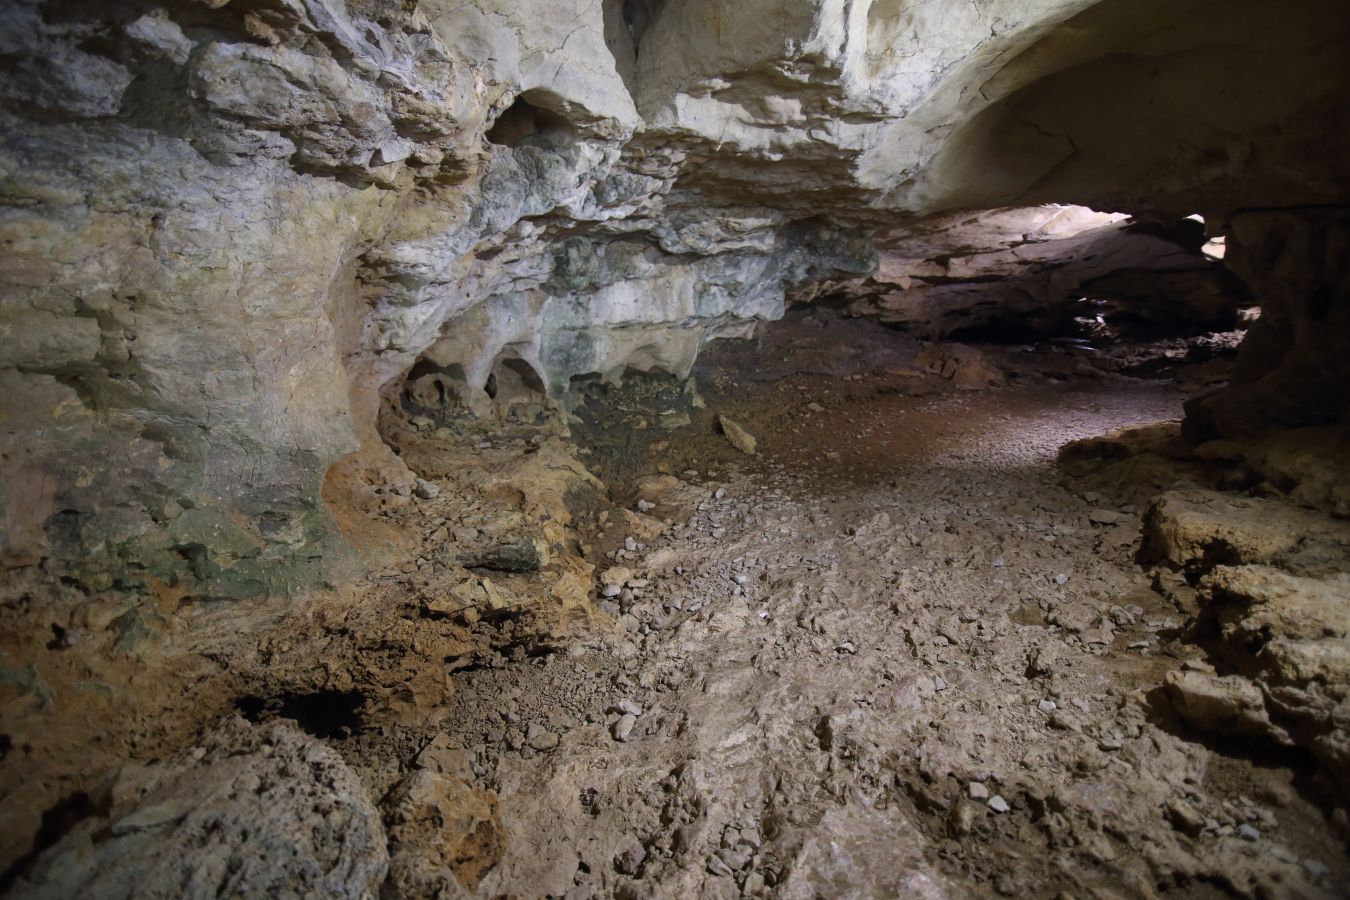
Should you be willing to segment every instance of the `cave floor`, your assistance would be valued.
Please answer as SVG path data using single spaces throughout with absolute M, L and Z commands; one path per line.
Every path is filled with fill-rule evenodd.
M 759 439 L 755 456 L 737 454 L 714 429 L 677 429 L 654 438 L 632 422 L 662 412 L 630 405 L 627 422 L 577 429 L 615 499 L 654 507 L 596 530 L 591 550 L 614 597 L 599 597 L 607 626 L 582 632 L 556 648 L 457 671 L 448 734 L 472 755 L 476 785 L 494 794 L 505 841 L 480 850 L 497 860 L 492 869 L 470 865 L 482 896 L 1072 896 L 1318 896 L 1350 878 L 1344 848 L 1325 830 L 1303 759 L 1233 742 L 1199 742 L 1159 702 L 1164 672 L 1199 662 L 1202 652 L 1180 639 L 1186 611 L 1134 561 L 1142 508 L 1155 483 L 1069 479 L 1055 463 L 1067 441 L 1178 417 L 1183 394 L 1173 382 L 1093 377 L 1038 377 L 976 392 L 935 389 L 915 376 L 912 347 L 893 339 L 813 342 L 785 330 L 773 345 L 731 347 L 711 353 L 697 374 L 705 409 L 730 415 Z
M 33 707 L 24 763 L 7 774 L 33 787 L 37 811 L 94 789 L 120 763 L 180 756 L 222 717 L 287 718 L 341 754 L 384 819 L 392 857 L 387 896 L 655 897 L 1334 896 L 1350 873 L 1314 763 L 1297 752 L 1189 732 L 1162 697 L 1166 672 L 1207 664 L 1183 631 L 1194 609 L 1180 578 L 1135 562 L 1147 499 L 1192 471 L 1158 457 L 1071 476 L 1056 460 L 1065 442 L 1178 418 L 1182 399 L 1223 374 L 1213 359 L 1167 373 L 1186 348 L 1152 354 L 1149 379 L 1124 377 L 1083 348 L 989 349 L 998 377 L 981 390 L 957 390 L 950 367 L 920 365 L 921 345 L 871 323 L 798 315 L 760 340 L 710 347 L 688 390 L 669 380 L 633 378 L 581 405 L 566 434 L 531 422 L 466 432 L 395 418 L 386 437 L 434 492 L 375 485 L 366 509 L 340 512 L 354 541 L 382 549 L 387 564 L 349 589 L 277 603 L 168 607 L 134 654 L 89 643 L 33 649 L 58 704 Z M 758 439 L 755 455 L 740 453 L 716 427 L 725 415 Z

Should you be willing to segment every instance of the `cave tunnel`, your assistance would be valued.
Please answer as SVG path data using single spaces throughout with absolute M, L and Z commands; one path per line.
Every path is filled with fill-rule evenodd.
M 1350 9 L 1338 0 L 976 0 L 966 3 L 721 0 L 149 0 L 127 4 L 15 0 L 0 7 L 0 456 L 0 895 L 7 897 L 617 897 L 1337 897 L 1350 882 L 1350 59 Z

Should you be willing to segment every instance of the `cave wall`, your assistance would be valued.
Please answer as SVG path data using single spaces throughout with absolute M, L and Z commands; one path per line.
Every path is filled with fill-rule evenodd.
M 273 591 L 322 575 L 340 555 L 318 494 L 325 475 L 338 461 L 390 459 L 374 428 L 379 402 L 421 358 L 462 369 L 472 391 L 506 350 L 530 365 L 557 403 L 573 377 L 634 367 L 686 372 L 703 343 L 781 315 L 787 290 L 873 270 L 872 230 L 947 211 L 1063 200 L 1130 212 L 1225 215 L 1241 208 L 1344 199 L 1347 12 L 1330 0 L 1265 3 L 983 0 L 965 5 L 811 0 L 788 5 L 738 1 L 330 0 L 16 0 L 0 10 L 0 204 L 3 357 L 4 564 L 46 564 L 87 587 L 185 579 L 193 596 L 232 597 Z
M 1251 287 L 1262 313 L 1244 341 L 1230 385 L 1210 395 L 1193 399 L 1187 405 L 1186 427 L 1192 440 L 1259 437 L 1277 429 L 1288 429 L 1350 421 L 1350 208 L 1337 207 L 1243 210 L 1231 216 L 1226 261 Z

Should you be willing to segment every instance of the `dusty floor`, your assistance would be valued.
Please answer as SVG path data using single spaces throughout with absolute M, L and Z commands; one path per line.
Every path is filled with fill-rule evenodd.
M 1345 852 L 1299 785 L 1307 760 L 1199 743 L 1171 718 L 1156 693 L 1164 673 L 1199 654 L 1177 640 L 1187 615 L 1151 589 L 1150 576 L 1133 560 L 1148 483 L 1116 489 L 1068 483 L 1055 458 L 1069 440 L 1178 417 L 1182 394 L 1172 382 L 1074 376 L 1036 377 L 978 392 L 947 392 L 914 382 L 912 346 L 835 322 L 817 341 L 782 331 L 768 347 L 732 346 L 711 353 L 698 375 L 706 408 L 732 415 L 759 439 L 758 455 L 743 457 L 707 429 L 644 432 L 661 407 L 637 404 L 618 428 L 579 428 L 595 442 L 587 460 L 628 503 L 649 502 L 663 529 L 604 528 L 600 602 L 618 628 L 584 636 L 558 652 L 457 673 L 449 735 L 472 754 L 476 784 L 494 793 L 505 832 L 499 860 L 477 887 L 482 896 L 854 896 L 1319 894 L 1350 878 Z M 681 479 L 640 478 L 644 463 Z
M 242 648 L 187 640 L 214 616 L 242 614 L 198 609 L 175 641 L 201 672 L 161 722 L 111 726 L 107 758 L 161 759 L 230 710 L 254 720 L 288 717 L 342 755 L 382 813 L 394 860 L 386 896 L 626 897 L 1337 896 L 1350 880 L 1350 864 L 1315 764 L 1298 751 L 1189 733 L 1161 696 L 1166 671 L 1206 665 L 1182 632 L 1191 613 L 1183 592 L 1135 561 L 1144 503 L 1185 467 L 1070 478 L 1055 460 L 1065 442 L 1177 417 L 1186 394 L 1218 376 L 1214 361 L 1170 381 L 1162 355 L 1145 360 L 1151 379 L 1126 378 L 1082 348 L 996 353 L 1006 382 L 964 392 L 916 365 L 917 345 L 869 324 L 798 315 L 759 343 L 713 347 L 696 373 L 697 394 L 657 379 L 596 391 L 564 439 L 532 426 L 465 434 L 394 422 L 391 440 L 432 491 L 379 490 L 381 528 L 422 534 L 422 548 L 337 600 L 282 614 L 257 612 Z M 755 456 L 739 453 L 713 426 L 717 415 L 732 417 L 759 440 Z

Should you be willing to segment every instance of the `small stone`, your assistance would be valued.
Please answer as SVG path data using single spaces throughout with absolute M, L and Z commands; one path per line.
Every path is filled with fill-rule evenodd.
M 1165 811 L 1168 819 L 1175 829 L 1191 837 L 1198 837 L 1206 826 L 1206 819 L 1189 804 L 1179 799 L 1174 799 L 1168 803 Z
M 1029 663 L 1029 670 L 1032 675 L 1049 675 L 1059 663 L 1059 651 L 1055 644 L 1044 644 L 1035 651 Z
M 995 795 L 987 801 L 988 808 L 994 812 L 1002 814 L 1010 811 L 1010 806 L 1006 800 L 1000 795 Z
M 944 691 L 948 686 L 944 679 L 939 675 L 933 675 L 932 680 L 933 686 L 935 691 Z
M 1243 823 L 1238 826 L 1237 831 L 1239 836 L 1248 841 L 1256 841 L 1260 839 L 1261 835 L 1260 831 L 1248 823 Z
M 1057 709 L 1057 705 L 1053 700 L 1047 699 L 1041 699 L 1038 704 L 1037 707 L 1039 711 L 1047 715 L 1054 713 Z
M 753 854 L 752 850 L 745 845 L 733 848 L 724 848 L 717 851 L 715 855 L 727 864 L 728 868 L 733 871 L 737 871 L 745 867 L 749 862 Z
M 997 568 L 1002 568 L 1006 566 L 1006 562 L 1003 556 L 1000 555 L 994 559 L 992 565 Z
M 614 723 L 612 733 L 616 741 L 625 742 L 629 740 L 637 721 L 637 716 L 631 713 L 627 713 L 623 715 Z
M 745 585 L 749 581 L 749 577 L 741 572 L 733 576 L 733 581 L 739 585 Z
M 630 536 L 624 539 L 624 549 L 631 552 L 636 551 L 638 546 L 636 539 Z
M 611 584 L 622 586 L 634 577 L 633 570 L 627 567 L 617 566 L 613 566 L 605 569 L 601 576 L 601 582 L 606 585 Z
M 639 499 L 636 504 L 636 507 L 639 512 L 645 513 L 655 508 L 655 504 L 651 503 L 644 499 Z
M 622 714 L 636 716 L 640 716 L 644 709 L 636 702 L 628 698 L 622 698 L 616 703 L 614 708 Z
M 614 868 L 620 873 L 625 875 L 634 876 L 638 874 L 646 857 L 646 850 L 640 845 L 634 843 L 614 857 Z
M 1309 858 L 1304 860 L 1302 864 L 1304 868 L 1311 875 L 1316 878 L 1323 878 L 1330 874 L 1330 868 L 1324 863 L 1318 860 Z
M 964 608 L 959 614 L 960 621 L 964 623 L 972 623 L 978 621 L 979 615 L 977 611 L 972 608 Z
M 618 584 L 608 584 L 603 587 L 601 592 L 602 596 L 607 598 L 616 597 L 620 594 L 623 589 Z
M 978 806 L 964 798 L 959 798 L 950 811 L 945 824 L 947 833 L 950 837 L 959 837 L 967 835 L 973 830 L 978 812 Z
M 419 498 L 428 500 L 436 498 L 440 492 L 440 487 L 433 483 L 419 478 L 416 482 L 414 490 L 415 495 Z
M 1094 524 L 1103 525 L 1117 525 L 1129 518 L 1121 513 L 1113 510 L 1103 509 L 1092 509 L 1088 515 L 1089 521 Z
M 558 734 L 542 730 L 527 739 L 528 746 L 538 751 L 545 751 L 553 749 L 558 746 L 560 739 Z M 531 725 L 531 731 L 535 727 Z
M 724 415 L 719 415 L 719 422 L 726 437 L 733 447 L 748 455 L 755 455 L 757 446 L 757 441 L 752 435 L 736 422 Z
M 1055 576 L 1054 579 L 1055 584 L 1059 586 L 1064 586 L 1069 580 L 1069 574 L 1061 573 Z
M 987 801 L 990 796 L 988 788 L 982 782 L 970 782 L 967 786 L 967 793 L 970 799 L 977 801 Z

